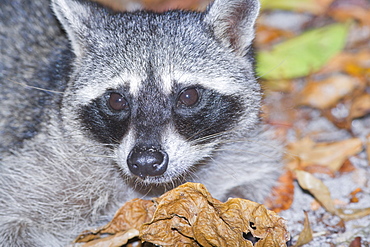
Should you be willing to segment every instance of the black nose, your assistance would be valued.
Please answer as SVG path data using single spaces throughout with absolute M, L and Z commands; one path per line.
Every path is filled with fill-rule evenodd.
M 127 160 L 128 166 L 130 170 L 134 175 L 138 176 L 143 179 L 148 176 L 158 176 L 163 174 L 167 169 L 168 161 L 168 157 L 167 153 L 162 150 L 158 148 L 149 147 L 134 147 L 131 151 L 129 155 Z

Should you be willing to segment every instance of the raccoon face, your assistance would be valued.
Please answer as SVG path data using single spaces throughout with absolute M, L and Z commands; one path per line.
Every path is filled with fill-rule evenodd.
M 243 113 L 243 101 L 238 95 L 226 95 L 196 83 L 186 86 L 173 82 L 173 90 L 165 94 L 159 85 L 163 85 L 163 81 L 153 78 L 148 78 L 142 81 L 140 88 L 136 95 L 131 94 L 129 88 L 121 87 L 114 89 L 108 89 L 105 93 L 86 105 L 82 106 L 79 113 L 82 125 L 90 137 L 102 143 L 111 145 L 116 154 L 116 161 L 122 169 L 128 174 L 132 173 L 148 182 L 166 182 L 182 175 L 187 170 L 201 160 L 209 156 L 219 141 L 224 139 L 231 133 L 228 133 L 236 124 Z
M 138 177 L 147 183 L 165 183 L 189 173 L 194 166 L 212 156 L 219 145 L 231 141 L 254 127 L 258 121 L 259 102 L 261 97 L 259 86 L 255 81 L 252 65 L 247 54 L 253 35 L 253 26 L 258 10 L 258 2 L 252 1 L 234 0 L 235 4 L 226 4 L 221 0 L 216 0 L 206 13 L 199 13 L 176 11 L 159 14 L 143 12 L 114 14 L 97 5 L 71 0 L 59 0 L 54 6 L 54 10 L 68 33 L 76 57 L 75 68 L 64 99 L 65 118 L 73 120 L 71 124 L 82 132 L 84 136 L 114 151 L 114 160 L 126 175 Z M 102 21 L 98 24 L 89 23 L 88 15 L 98 15 Z

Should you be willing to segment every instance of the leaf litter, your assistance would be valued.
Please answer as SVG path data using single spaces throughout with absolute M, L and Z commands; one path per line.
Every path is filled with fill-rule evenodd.
M 289 176 L 285 173 L 284 178 L 274 190 L 272 196 L 266 201 L 266 205 L 287 219 L 295 246 L 301 246 L 301 234 L 308 230 L 306 220 L 303 229 L 298 226 L 306 219 L 311 218 L 310 228 L 314 236 L 303 242 L 308 246 L 361 246 L 361 241 L 366 247 L 370 242 L 369 205 L 370 197 L 370 41 L 370 2 L 360 0 L 331 0 L 319 2 L 312 0 L 294 1 L 280 0 L 272 1 L 262 0 L 263 11 L 261 20 L 258 24 L 263 33 L 262 38 L 256 38 L 257 56 L 257 72 L 263 79 L 262 84 L 266 92 L 266 97 L 263 116 L 265 121 L 275 126 L 277 132 L 286 142 L 286 169 L 293 175 Z M 305 21 L 304 25 L 298 23 L 300 30 L 285 28 L 283 18 L 275 22 L 272 29 L 266 20 L 272 13 L 285 11 L 299 13 L 311 17 L 311 21 Z M 344 226 L 331 227 L 322 222 L 338 217 Z M 333 27 L 343 27 L 344 32 L 329 30 Z M 328 42 L 326 47 L 321 45 L 323 37 Z M 315 32 L 327 28 L 327 32 Z M 302 209 L 306 210 L 305 216 L 301 213 Z M 339 42 L 330 41 L 337 38 Z M 276 23 L 280 24 L 281 30 Z

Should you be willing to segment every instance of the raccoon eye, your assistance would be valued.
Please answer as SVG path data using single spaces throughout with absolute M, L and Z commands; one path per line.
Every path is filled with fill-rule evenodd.
M 178 104 L 181 104 L 189 107 L 195 105 L 199 100 L 199 93 L 197 89 L 195 88 L 190 88 L 183 90 L 180 94 L 178 100 Z
M 129 107 L 128 104 L 128 103 L 125 98 L 121 95 L 117 93 L 111 93 L 109 96 L 108 103 L 110 107 L 114 110 L 119 111 L 127 109 Z

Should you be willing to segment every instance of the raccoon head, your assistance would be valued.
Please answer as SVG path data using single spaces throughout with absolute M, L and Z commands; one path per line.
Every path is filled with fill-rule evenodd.
M 126 175 L 137 177 L 148 183 L 166 183 L 191 172 L 195 166 L 209 158 L 222 143 L 232 142 L 238 136 L 246 136 L 258 123 L 258 117 L 261 94 L 253 72 L 253 60 L 251 56 L 251 43 L 254 37 L 254 24 L 258 13 L 259 5 L 258 0 L 215 0 L 205 12 L 191 12 L 175 10 L 163 13 L 154 13 L 142 11 L 119 13 L 112 12 L 94 3 L 72 0 L 53 0 L 53 8 L 69 37 L 73 51 L 76 56 L 73 70 L 63 101 L 64 119 L 69 119 L 68 124 L 88 138 L 102 144 L 102 148 L 110 148 L 114 154 L 114 161 Z

